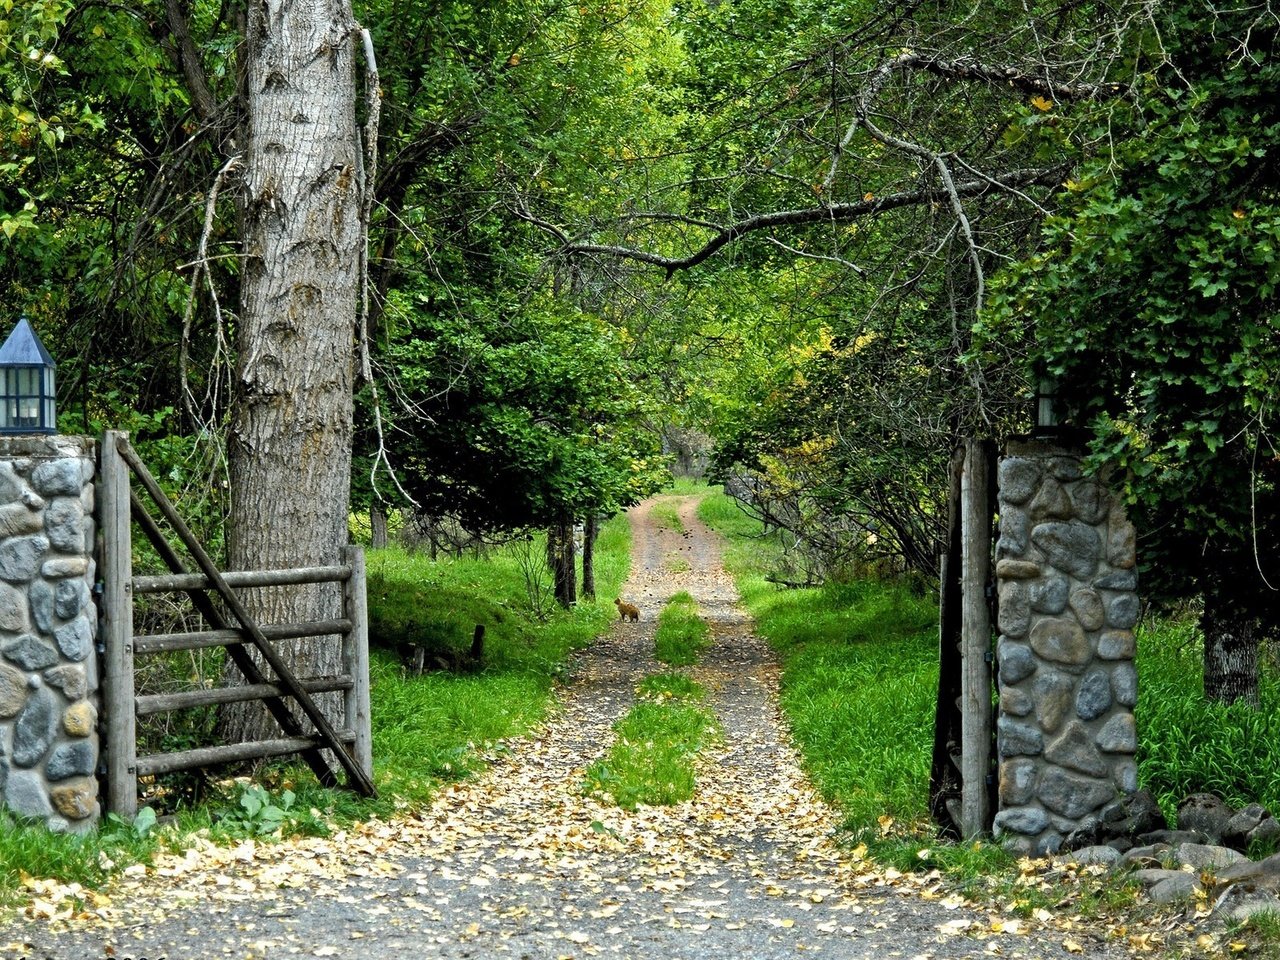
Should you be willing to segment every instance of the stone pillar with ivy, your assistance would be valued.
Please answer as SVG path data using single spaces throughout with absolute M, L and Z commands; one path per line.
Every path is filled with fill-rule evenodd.
M 95 579 L 93 510 L 96 443 L 83 437 L 25 435 L 0 438 L 0 794 L 8 811 L 17 817 L 42 822 L 55 830 L 83 831 L 96 823 L 100 813 L 96 775 L 98 759 L 98 675 L 95 642 L 98 620 L 91 589 Z

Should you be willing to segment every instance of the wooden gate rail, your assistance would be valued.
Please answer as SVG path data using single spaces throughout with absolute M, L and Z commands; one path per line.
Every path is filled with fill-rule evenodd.
M 236 761 L 300 754 L 325 786 L 338 782 L 322 750 L 331 750 L 344 769 L 351 787 L 368 796 L 376 795 L 372 779 L 364 557 L 359 547 L 347 547 L 344 565 L 283 570 L 220 573 L 121 432 L 108 432 L 102 445 L 101 484 L 104 604 L 104 703 L 107 713 L 107 804 L 110 811 L 130 818 L 137 810 L 137 777 Z M 136 756 L 136 717 L 165 711 L 260 699 L 286 736 L 264 741 L 203 747 L 174 753 L 140 757 Z M 133 662 L 135 655 L 208 648 L 221 645 L 246 678 L 244 686 L 136 697 Z M 297 624 L 258 626 L 231 588 L 338 582 L 343 588 L 343 615 L 336 619 Z M 160 592 L 185 592 L 212 629 L 188 633 L 133 636 L 132 596 Z M 328 677 L 296 678 L 270 641 L 338 634 L 342 636 L 343 674 Z M 131 518 L 149 539 L 172 572 L 167 576 L 131 576 Z M 146 506 L 129 487 L 134 474 L 202 572 L 190 574 Z M 317 707 L 310 694 L 339 691 L 344 695 L 344 730 L 335 730 Z M 276 676 L 266 676 L 245 647 L 255 647 Z M 307 733 L 287 701 L 295 701 L 315 730 Z M 214 604 L 209 592 L 217 594 L 230 617 Z
M 247 643 L 243 631 L 229 628 L 227 629 L 179 633 L 144 635 L 135 637 L 134 654 L 180 651 Z M 264 636 L 271 640 L 302 639 L 312 637 L 346 633 L 354 626 L 350 619 L 335 619 L 295 625 L 263 625 L 261 629 Z

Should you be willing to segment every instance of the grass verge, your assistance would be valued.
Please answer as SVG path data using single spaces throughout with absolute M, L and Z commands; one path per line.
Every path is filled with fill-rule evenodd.
M 679 803 L 692 797 L 696 787 L 694 757 L 715 730 L 715 718 L 706 710 L 686 704 L 642 702 L 635 705 L 614 727 L 618 737 L 607 754 L 588 768 L 583 789 L 588 793 L 599 796 L 625 809 L 634 809 L 638 804 L 665 805 Z
M 683 591 L 673 596 L 660 612 L 655 633 L 655 656 L 661 662 L 671 666 L 688 666 L 696 663 L 701 653 L 709 643 L 710 629 L 699 615 L 697 603 L 689 593 Z
M 679 516 L 676 503 L 669 501 L 657 501 L 651 508 L 651 516 L 658 526 L 667 528 L 682 534 L 686 532 L 683 522 Z
M 674 700 L 699 701 L 705 698 L 705 690 L 702 685 L 682 673 L 673 671 L 648 675 L 638 684 L 636 690 L 637 695 L 643 698 L 658 700 Z

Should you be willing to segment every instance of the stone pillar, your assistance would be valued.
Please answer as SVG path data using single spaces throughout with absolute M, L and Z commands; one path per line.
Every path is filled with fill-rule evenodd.
M 27 435 L 0 437 L 0 795 L 12 814 L 45 822 L 51 829 L 82 831 L 95 825 L 99 815 L 96 769 L 98 757 L 98 673 L 94 644 L 98 620 L 90 588 L 95 578 L 93 508 L 96 443 L 89 438 Z
M 1137 789 L 1135 707 L 1137 688 L 1134 629 L 1139 612 L 1135 563 L 1135 533 L 1121 506 L 1097 480 L 1083 477 L 1078 458 L 1057 446 L 1039 441 L 1010 441 L 998 467 L 1000 535 L 996 548 L 999 607 L 997 652 L 1000 706 L 998 719 L 999 811 L 995 819 L 995 833 L 1018 852 L 1038 855 L 1056 850 L 1066 835 L 1092 821 L 1106 804 Z

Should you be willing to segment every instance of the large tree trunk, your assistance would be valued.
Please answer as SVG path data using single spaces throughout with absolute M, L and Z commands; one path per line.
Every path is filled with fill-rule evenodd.
M 362 239 L 361 206 L 363 176 L 356 116 L 352 36 L 356 26 L 348 0 L 268 0 L 248 5 L 245 82 L 246 116 L 242 133 L 245 162 L 242 235 L 244 252 L 239 323 L 238 390 L 230 435 L 231 509 L 228 549 L 230 566 L 242 569 L 334 564 L 347 538 L 352 431 L 353 345 Z M 267 623 L 335 617 L 339 601 L 338 590 L 303 587 L 250 591 L 251 611 Z M 341 673 L 339 643 L 331 639 L 300 642 L 283 652 L 301 675 Z M 275 733 L 264 710 L 256 704 L 228 712 L 223 731 L 232 742 Z M 338 696 L 327 695 L 326 714 L 337 720 Z
M 573 534 L 573 519 L 565 515 L 548 530 L 548 564 L 553 574 L 555 599 L 565 609 L 571 608 L 576 602 L 577 575 L 576 570 L 576 552 Z
M 1211 587 L 1205 593 L 1201 624 L 1204 636 L 1203 679 L 1205 698 L 1227 704 L 1240 700 L 1258 706 L 1258 621 L 1240 610 L 1239 604 L 1233 601 L 1228 591 Z
M 388 519 L 386 513 L 379 504 L 371 504 L 370 511 L 371 533 L 371 546 L 376 549 L 382 549 L 387 547 L 389 542 L 388 529 Z
M 584 531 L 582 561 L 582 595 L 586 600 L 595 601 L 596 591 L 594 567 L 594 546 L 598 531 L 598 515 L 593 510 L 588 512 L 584 522 Z

